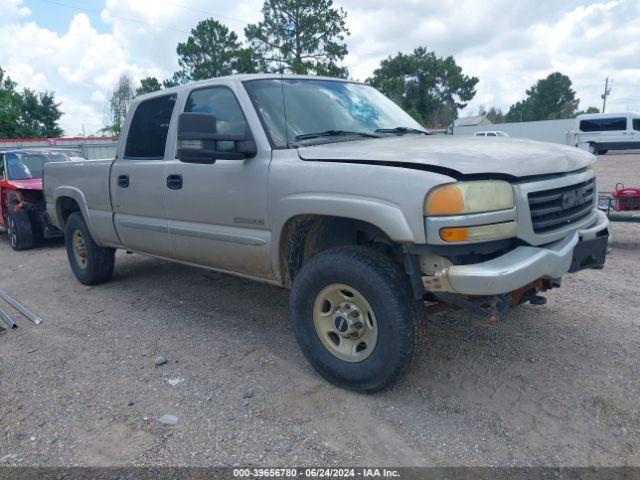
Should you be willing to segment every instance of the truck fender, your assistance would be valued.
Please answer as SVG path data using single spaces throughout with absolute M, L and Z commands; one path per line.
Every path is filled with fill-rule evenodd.
M 363 221 L 379 228 L 392 240 L 399 243 L 416 243 L 415 237 L 403 212 L 398 205 L 378 199 L 368 197 L 351 195 L 342 195 L 334 193 L 320 193 L 316 192 L 307 194 L 302 193 L 289 195 L 277 202 L 272 217 L 274 237 L 271 246 L 271 255 L 274 272 L 279 272 L 281 234 L 288 220 L 301 215 L 320 215 L 346 218 Z
M 61 209 L 61 199 L 65 197 L 71 198 L 77 203 L 79 207 L 88 229 L 95 241 L 98 242 L 92 222 L 86 199 L 82 191 L 77 188 L 68 186 L 56 187 L 54 191 L 55 207 L 56 223 L 59 228 L 64 231 L 64 221 Z

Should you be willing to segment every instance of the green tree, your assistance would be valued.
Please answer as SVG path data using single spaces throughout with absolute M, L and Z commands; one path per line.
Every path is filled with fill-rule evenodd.
M 116 136 L 120 135 L 121 131 L 128 109 L 136 95 L 133 81 L 131 77 L 127 75 L 122 75 L 119 79 L 113 91 L 111 98 L 109 102 L 106 123 L 105 127 L 101 131 L 105 133 L 110 133 Z
M 485 106 L 481 105 L 478 112 L 479 115 L 486 115 L 487 119 L 488 119 L 493 123 L 503 123 L 506 121 L 506 117 L 500 108 L 493 107 L 493 106 L 488 109 L 487 110 Z
M 207 19 L 198 23 L 191 33 L 186 42 L 177 44 L 178 64 L 182 68 L 166 81 L 170 85 L 176 85 L 193 81 L 229 75 L 233 73 L 252 73 L 256 71 L 256 65 L 250 51 L 242 47 L 235 32 L 231 31 L 223 24 L 213 19 Z
M 382 61 L 379 68 L 375 70 L 372 77 L 366 81 L 391 98 L 425 126 L 435 127 L 449 124 L 457 118 L 457 110 L 464 107 L 475 95 L 478 78 L 464 75 L 452 56 L 444 58 L 439 57 L 424 47 L 418 47 L 410 54 L 399 53 Z
M 0 69 L 0 138 L 57 137 L 63 135 L 63 130 L 59 127 L 58 122 L 63 113 L 59 109 L 60 104 L 55 102 L 54 94 L 49 92 L 37 92 L 25 88 L 21 93 L 16 90 L 16 84 Z
M 579 102 L 572 87 L 572 83 L 569 77 L 558 72 L 554 72 L 544 79 L 540 79 L 526 91 L 527 97 L 511 106 L 507 114 L 507 120 L 512 121 L 531 121 L 570 118 L 575 115 Z
M 263 20 L 256 24 L 250 24 L 245 29 L 245 35 L 260 62 L 260 69 L 273 72 L 283 72 L 299 74 L 309 73 L 347 78 L 348 70 L 339 64 L 348 53 L 344 39 L 349 33 L 346 24 L 346 12 L 341 8 L 334 8 L 332 0 L 265 0 L 262 10 Z
M 583 114 L 595 114 L 600 113 L 600 109 L 597 107 L 593 106 L 589 106 L 586 110 L 577 111 L 574 116 L 577 116 Z
M 3 70 L 0 67 L 0 138 L 16 138 L 16 128 L 21 115 L 21 106 L 22 102 L 19 94 L 16 90 L 16 83 L 12 81 L 10 77 L 6 76 Z
M 141 95 L 157 91 L 162 89 L 162 86 L 156 77 L 146 77 L 141 80 L 139 86 L 136 91 L 136 95 Z
M 22 95 L 21 117 L 20 126 L 22 137 L 45 137 L 49 138 L 62 136 L 63 130 L 59 127 L 57 123 L 62 114 L 59 110 L 59 103 L 56 103 L 53 94 L 46 92 L 38 92 L 28 89 L 24 89 Z

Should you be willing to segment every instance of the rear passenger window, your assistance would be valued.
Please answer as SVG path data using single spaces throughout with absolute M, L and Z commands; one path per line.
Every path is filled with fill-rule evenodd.
M 169 95 L 151 99 L 140 103 L 135 112 L 128 132 L 125 150 L 125 157 L 133 159 L 163 159 L 170 121 L 176 100 L 176 95 Z
M 203 89 L 195 90 L 189 95 L 185 109 L 185 112 L 196 112 L 213 114 L 216 118 L 217 122 L 217 133 L 236 134 L 245 134 L 247 128 L 247 124 L 241 108 L 233 92 L 229 89 L 225 87 L 214 87 Z
M 581 120 L 579 129 L 584 132 L 609 131 L 622 131 L 626 130 L 626 117 L 615 117 L 613 118 L 605 118 L 585 120 Z
M 638 131 L 640 131 L 640 118 L 634 118 L 633 121 L 633 130 Z

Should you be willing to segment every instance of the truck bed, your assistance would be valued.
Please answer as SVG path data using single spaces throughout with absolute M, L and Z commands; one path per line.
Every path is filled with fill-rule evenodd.
M 114 159 L 109 159 L 83 160 L 77 160 L 61 163 L 50 163 L 45 166 L 44 175 L 44 189 L 47 202 L 47 211 L 54 225 L 64 231 L 64 226 L 56 210 L 61 207 L 53 200 L 62 196 L 71 198 L 80 206 L 92 235 L 104 245 L 120 246 L 113 223 L 113 215 L 110 191 L 110 172 Z

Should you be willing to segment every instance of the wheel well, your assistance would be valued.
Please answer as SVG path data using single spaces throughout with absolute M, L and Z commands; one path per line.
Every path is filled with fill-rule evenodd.
M 60 220 L 62 218 L 62 224 L 65 225 L 70 214 L 76 211 L 80 211 L 81 210 L 78 203 L 73 199 L 69 197 L 62 197 L 58 200 L 58 204 L 57 208 Z
M 367 245 L 389 254 L 401 261 L 401 253 L 399 247 L 379 228 L 369 223 L 349 218 L 319 215 L 299 215 L 288 220 L 284 226 L 281 234 L 279 247 L 280 273 L 285 287 L 290 288 L 296 275 L 304 264 L 311 258 L 318 253 L 333 247 L 347 245 Z

